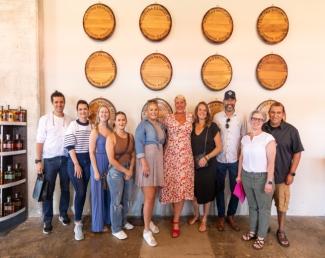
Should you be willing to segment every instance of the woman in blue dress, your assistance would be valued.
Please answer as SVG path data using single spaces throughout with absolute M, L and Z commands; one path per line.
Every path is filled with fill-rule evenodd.
M 107 185 L 106 178 L 108 170 L 109 164 L 107 154 L 105 148 L 106 142 L 106 138 L 112 133 L 108 123 L 110 115 L 108 107 L 104 106 L 100 106 L 98 109 L 95 125 L 91 132 L 90 137 L 89 148 L 91 163 L 91 199 L 92 221 L 92 227 L 91 225 L 92 232 L 104 232 L 108 230 L 107 225 L 111 224 L 110 223 L 110 194 Z

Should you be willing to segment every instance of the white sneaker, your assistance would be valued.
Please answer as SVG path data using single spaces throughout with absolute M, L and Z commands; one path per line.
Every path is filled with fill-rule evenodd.
M 75 236 L 75 240 L 79 241 L 84 239 L 84 235 L 82 230 L 83 224 L 75 224 L 74 230 Z
M 127 230 L 131 230 L 134 229 L 134 226 L 128 222 L 126 222 L 123 228 Z
M 127 238 L 127 234 L 122 230 L 116 233 L 111 232 L 113 233 L 111 234 L 120 240 L 123 240 Z
M 143 233 L 143 237 L 147 244 L 152 247 L 157 246 L 157 243 L 150 230 L 146 231 L 148 230 L 144 230 Z
M 149 226 L 149 227 L 152 233 L 156 234 L 159 233 L 159 229 L 158 226 L 156 226 L 151 220 Z

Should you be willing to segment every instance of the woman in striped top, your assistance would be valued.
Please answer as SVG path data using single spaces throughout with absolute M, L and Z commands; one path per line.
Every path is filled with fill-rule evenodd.
M 91 126 L 88 119 L 89 111 L 89 106 L 87 102 L 83 100 L 79 100 L 77 103 L 77 107 L 78 119 L 71 122 L 65 134 L 64 145 L 69 152 L 68 165 L 68 174 L 71 182 L 75 190 L 75 198 L 74 202 L 75 216 L 75 226 L 74 231 L 76 240 L 80 240 L 85 239 L 82 230 L 82 214 L 86 196 L 87 187 L 90 176 L 90 168 L 89 145 L 89 138 L 91 130 Z

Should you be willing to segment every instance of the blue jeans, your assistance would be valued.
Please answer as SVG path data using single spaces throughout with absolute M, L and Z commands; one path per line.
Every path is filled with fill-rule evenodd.
M 44 159 L 44 171 L 45 179 L 49 185 L 48 191 L 47 200 L 43 202 L 42 206 L 43 206 L 43 216 L 44 223 L 49 224 L 51 223 L 53 216 L 53 195 L 55 188 L 55 186 L 57 175 L 59 172 L 61 193 L 60 200 L 59 208 L 60 216 L 67 216 L 67 211 L 69 207 L 70 194 L 69 191 L 69 179 L 67 171 L 67 157 L 63 156 L 59 156 L 54 158 Z
M 82 177 L 78 179 L 75 175 L 74 165 L 70 157 L 68 159 L 68 172 L 70 180 L 75 190 L 74 208 L 75 210 L 75 221 L 81 221 L 82 217 L 82 214 L 86 197 L 87 188 L 90 176 L 90 164 L 91 166 L 90 160 L 89 153 L 80 153 L 82 154 L 77 154 L 77 158 L 80 166 L 81 166 L 82 170 Z
M 133 183 L 133 178 L 129 179 L 130 180 L 125 180 L 124 173 L 120 172 L 113 167 L 110 167 L 107 177 L 110 192 L 111 200 L 110 207 L 111 225 L 112 233 L 116 233 L 122 230 L 122 228 L 127 221 L 127 217 L 129 206 L 129 201 L 131 196 Z
M 228 170 L 230 189 L 231 193 L 231 197 L 228 205 L 227 216 L 231 216 L 235 215 L 237 209 L 238 203 L 238 199 L 233 193 L 236 183 L 236 179 L 238 171 L 238 162 L 230 163 L 223 163 L 217 162 L 217 187 L 216 200 L 218 211 L 218 217 L 224 217 L 225 215 L 225 200 L 224 196 L 225 182 L 225 178 Z

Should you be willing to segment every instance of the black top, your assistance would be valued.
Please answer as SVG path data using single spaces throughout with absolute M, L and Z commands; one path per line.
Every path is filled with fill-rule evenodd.
M 295 127 L 290 124 L 282 121 L 279 127 L 272 127 L 270 124 L 270 120 L 263 125 L 262 129 L 266 132 L 272 134 L 276 141 L 277 145 L 276 149 L 275 168 L 275 183 L 278 184 L 285 182 L 286 177 L 289 172 L 292 160 L 293 154 L 298 153 L 304 150 L 298 131 Z

